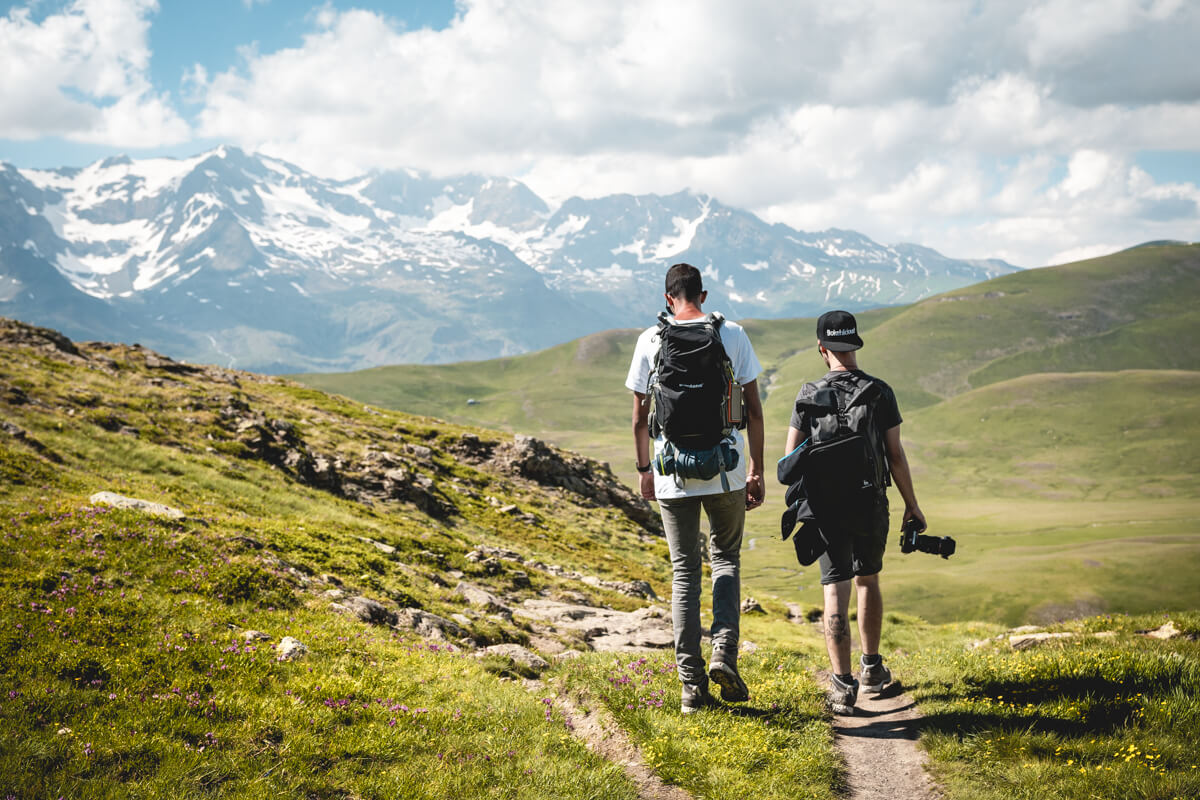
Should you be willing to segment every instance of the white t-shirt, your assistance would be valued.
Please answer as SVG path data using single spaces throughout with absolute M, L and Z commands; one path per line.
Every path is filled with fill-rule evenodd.
M 726 319 L 718 330 L 722 344 L 732 363 L 735 379 L 741 386 L 756 380 L 762 369 L 744 328 Z M 638 339 L 625 385 L 631 391 L 647 394 L 650 373 L 660 345 L 656 324 L 642 332 Z M 724 492 L 720 475 L 709 480 L 689 479 L 682 481 L 682 489 L 673 475 L 662 476 L 655 472 L 655 493 L 658 498 L 670 499 L 720 493 Z M 730 434 L 739 457 L 737 466 L 726 474 L 731 491 L 745 487 L 747 467 L 744 438 L 737 429 Z M 666 440 L 661 434 L 654 442 L 652 458 L 660 452 Z M 703 324 L 704 317 L 691 320 L 678 320 L 675 324 Z

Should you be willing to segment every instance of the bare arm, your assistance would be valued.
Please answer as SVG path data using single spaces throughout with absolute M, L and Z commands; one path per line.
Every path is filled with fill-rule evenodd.
M 802 441 L 801 437 L 804 435 L 802 431 L 793 427 L 789 427 L 784 452 L 786 454 L 790 454 Z
M 748 511 L 762 505 L 765 498 L 765 482 L 763 478 L 764 460 L 763 456 L 764 436 L 764 424 L 763 411 L 757 385 L 757 379 L 742 386 L 746 408 L 749 460 L 746 489 Z
M 905 503 L 903 522 L 907 523 L 911 518 L 919 521 L 922 532 L 926 527 L 925 517 L 918 504 L 913 486 L 910 468 L 900 438 L 900 426 L 896 425 L 885 432 L 885 442 L 892 478 Z
M 651 462 L 648 417 L 649 405 L 646 394 L 633 392 L 634 400 L 632 418 L 632 426 L 635 443 L 636 459 L 638 466 L 644 466 Z M 655 500 L 653 471 L 638 474 L 640 494 L 648 500 Z

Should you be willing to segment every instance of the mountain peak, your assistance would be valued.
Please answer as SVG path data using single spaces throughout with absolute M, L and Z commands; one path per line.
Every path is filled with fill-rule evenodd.
M 106 157 L 97 165 L 101 169 L 124 166 L 131 166 L 133 162 L 128 155 L 122 154 Z
M 356 368 L 400 362 L 476 359 L 516 354 L 601 330 L 639 325 L 658 310 L 662 276 L 669 265 L 686 260 L 703 270 L 712 301 L 735 317 L 805 316 L 832 302 L 850 309 L 907 302 L 991 277 L 1004 265 L 962 261 L 875 243 L 862 234 L 836 228 L 816 235 L 764 220 L 687 187 L 671 194 L 623 194 L 566 200 L 555 212 L 519 179 L 481 174 L 444 176 L 408 169 L 370 172 L 352 180 L 326 180 L 280 159 L 224 144 L 188 159 L 112 157 L 80 171 L 0 171 L 0 203 L 11 198 L 0 220 L 0 248 L 21 251 L 22 267 L 0 260 L 0 311 L 38 321 L 60 321 L 63 308 L 86 307 L 91 320 L 79 319 L 73 333 L 90 339 L 109 336 L 114 316 L 146 343 L 191 361 L 229 363 L 273 371 Z M 54 289 L 31 290 L 30 263 L 55 276 Z M 482 309 L 480 297 L 504 299 Z

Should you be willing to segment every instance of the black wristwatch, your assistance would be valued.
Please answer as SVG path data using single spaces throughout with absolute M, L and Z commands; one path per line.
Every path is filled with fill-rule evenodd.
M 652 462 L 645 465 L 646 466 L 637 465 L 635 461 L 635 465 L 637 472 L 642 473 L 647 473 L 651 471 Z

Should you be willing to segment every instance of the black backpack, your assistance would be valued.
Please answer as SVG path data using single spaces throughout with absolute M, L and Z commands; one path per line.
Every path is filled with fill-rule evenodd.
M 886 526 L 886 488 L 891 482 L 882 433 L 876 426 L 876 409 L 883 395 L 880 385 L 869 378 L 846 370 L 804 385 L 796 402 L 808 429 L 801 432 L 807 437 L 797 449 L 780 460 L 778 467 L 778 479 L 790 487 L 785 497 L 790 507 L 805 499 L 815 520 L 827 536 L 868 531 L 881 523 Z
M 734 380 L 733 366 L 720 339 L 719 330 L 725 319 L 718 313 L 709 313 L 701 324 L 674 324 L 665 312 L 659 314 L 658 336 L 660 344 L 649 379 L 649 392 L 651 403 L 649 424 L 651 437 L 663 435 L 671 446 L 657 461 L 660 474 L 675 474 L 677 478 L 710 478 L 736 466 L 736 451 L 721 444 L 743 418 L 740 388 Z M 699 454 L 712 454 L 706 459 Z

